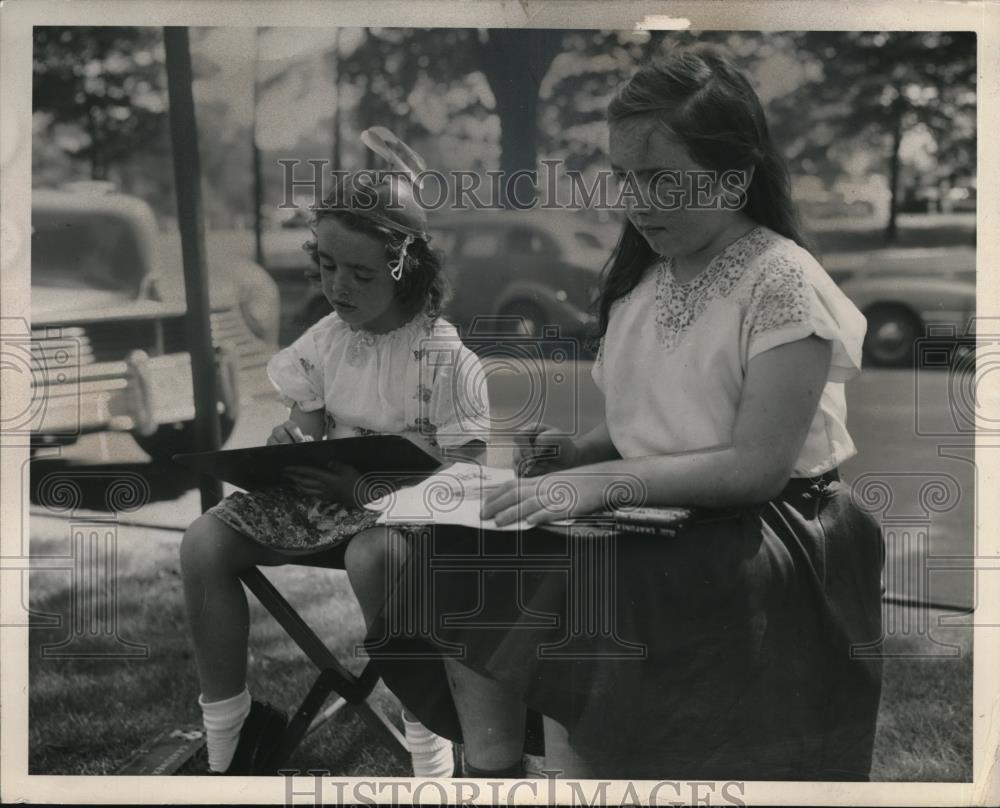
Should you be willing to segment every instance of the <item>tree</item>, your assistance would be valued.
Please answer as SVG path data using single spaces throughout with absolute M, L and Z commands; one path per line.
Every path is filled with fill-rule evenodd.
M 495 99 L 495 110 L 500 119 L 500 170 L 506 178 L 521 170 L 534 171 L 537 163 L 539 92 L 545 75 L 562 46 L 565 32 L 551 29 L 489 29 L 473 40 L 477 64 L 489 83 Z M 533 200 L 523 194 L 524 183 L 517 188 L 517 198 L 510 198 L 507 192 L 515 190 L 504 183 L 502 196 L 507 204 L 515 207 L 523 202 L 527 207 Z
M 340 59 L 338 66 L 345 78 L 364 91 L 357 112 L 358 130 L 376 124 L 391 125 L 404 140 L 431 134 L 412 113 L 410 101 L 421 82 L 445 88 L 461 82 L 471 73 L 480 72 L 488 83 L 493 102 L 471 99 L 463 113 L 495 112 L 500 122 L 500 169 L 507 177 L 520 170 L 533 171 L 537 166 L 539 89 L 553 60 L 562 49 L 566 32 L 548 29 L 370 29 L 364 43 L 349 56 Z M 526 184 L 519 184 L 518 190 L 521 201 L 527 201 Z
M 606 163 L 606 108 L 615 91 L 638 66 L 664 45 L 668 31 L 641 32 L 627 31 L 579 30 L 566 33 L 561 50 L 542 91 L 543 100 L 542 131 L 551 153 L 563 156 L 567 169 L 581 171 L 592 165 Z
M 606 108 L 617 88 L 625 82 L 638 67 L 661 53 L 702 43 L 717 45 L 742 69 L 748 73 L 753 83 L 760 85 L 758 73 L 789 49 L 789 35 L 778 33 L 715 31 L 615 31 L 581 30 L 567 33 L 563 50 L 552 70 L 543 95 L 545 105 L 542 128 L 551 148 L 566 155 L 568 168 L 583 170 L 590 165 L 606 163 Z M 757 86 L 765 105 L 769 97 L 769 86 Z
M 889 213 L 884 232 L 887 241 L 896 239 L 901 173 L 901 147 L 906 133 L 922 123 L 937 140 L 939 162 L 953 165 L 952 173 L 971 172 L 975 153 L 976 61 L 975 34 L 968 32 L 931 31 L 927 32 L 810 32 L 800 35 L 798 42 L 800 57 L 816 65 L 812 78 L 777 103 L 774 109 L 784 127 L 795 135 L 794 157 L 800 165 L 810 161 L 814 166 L 829 162 L 839 141 L 863 142 L 882 151 L 890 192 Z
M 431 133 L 411 107 L 413 95 L 421 81 L 446 88 L 477 68 L 472 58 L 471 41 L 476 32 L 471 29 L 442 28 L 432 29 L 403 29 L 367 28 L 362 43 L 348 55 L 340 57 L 338 76 L 361 93 L 355 114 L 356 128 L 360 131 L 374 125 L 386 125 L 404 140 L 412 140 Z M 331 61 L 337 54 L 331 51 Z
M 72 157 L 89 161 L 92 180 L 106 179 L 111 165 L 154 141 L 166 141 L 166 89 L 162 47 L 158 29 L 129 27 L 77 27 L 39 27 L 34 30 L 33 80 L 33 111 L 44 114 L 47 129 L 67 125 L 79 131 L 77 136 L 64 138 L 64 150 Z

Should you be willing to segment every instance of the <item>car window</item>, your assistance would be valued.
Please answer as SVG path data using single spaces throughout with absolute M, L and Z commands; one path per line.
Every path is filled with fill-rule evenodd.
M 132 291 L 136 291 L 146 270 L 142 253 L 134 232 L 128 222 L 113 216 L 65 213 L 57 214 L 37 213 L 32 216 L 31 281 L 35 286 Z
M 477 231 L 471 231 L 466 234 L 461 250 L 463 257 L 472 258 L 491 258 L 496 256 L 499 250 L 499 240 L 497 232 L 492 230 L 481 230 Z

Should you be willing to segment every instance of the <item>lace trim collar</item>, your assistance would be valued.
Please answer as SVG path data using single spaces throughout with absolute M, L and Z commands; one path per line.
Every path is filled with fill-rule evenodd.
M 423 311 L 415 315 L 408 321 L 394 329 L 384 332 L 376 332 L 366 329 L 347 326 L 348 330 L 352 337 L 367 344 L 373 344 L 391 339 L 404 333 L 428 327 L 432 319 L 428 313 Z
M 768 229 L 757 225 L 735 240 L 713 257 L 705 269 L 689 281 L 679 282 L 674 278 L 671 259 L 662 258 L 655 275 L 655 317 L 659 343 L 669 350 L 679 346 L 692 325 L 712 301 L 729 296 L 745 277 L 748 263 L 763 252 L 771 242 Z
M 386 332 L 375 332 L 360 328 L 346 327 L 350 341 L 347 355 L 348 363 L 355 366 L 361 363 L 368 350 L 383 345 L 394 343 L 397 339 L 410 336 L 422 330 L 429 330 L 433 319 L 427 312 L 421 311 L 401 326 Z
M 733 250 L 745 241 L 750 240 L 763 230 L 762 225 L 755 225 L 727 245 L 712 257 L 706 267 L 696 275 L 687 281 L 678 281 L 673 273 L 674 262 L 672 257 L 661 258 L 662 269 L 670 275 L 671 284 L 677 287 L 688 288 L 707 284 L 718 271 L 726 263 L 723 259 Z

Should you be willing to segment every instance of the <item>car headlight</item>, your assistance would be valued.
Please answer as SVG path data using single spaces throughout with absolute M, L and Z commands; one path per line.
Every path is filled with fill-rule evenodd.
M 278 293 L 275 285 L 252 281 L 243 285 L 240 291 L 240 309 L 252 333 L 264 342 L 277 343 L 279 331 L 279 323 L 280 315 Z

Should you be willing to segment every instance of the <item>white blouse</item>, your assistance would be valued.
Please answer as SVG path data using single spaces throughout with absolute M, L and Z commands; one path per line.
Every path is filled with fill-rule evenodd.
M 296 403 L 303 411 L 325 410 L 327 439 L 369 434 L 405 434 L 430 448 L 460 445 L 473 439 L 489 439 L 490 421 L 486 378 L 478 357 L 462 343 L 454 326 L 445 320 L 420 314 L 399 328 L 385 334 L 353 329 L 333 312 L 309 328 L 299 339 L 273 356 L 267 367 L 269 378 L 289 407 Z
M 844 383 L 859 373 L 866 320 L 806 249 L 760 225 L 717 254 L 703 271 L 686 283 L 675 281 L 669 258 L 652 265 L 634 290 L 611 306 L 609 324 L 591 374 L 605 396 L 607 425 L 613 443 L 623 458 L 709 449 L 730 444 L 748 361 L 763 351 L 814 334 L 833 343 L 832 363 L 819 405 L 792 474 L 798 477 L 812 477 L 834 468 L 857 452 L 847 430 Z

